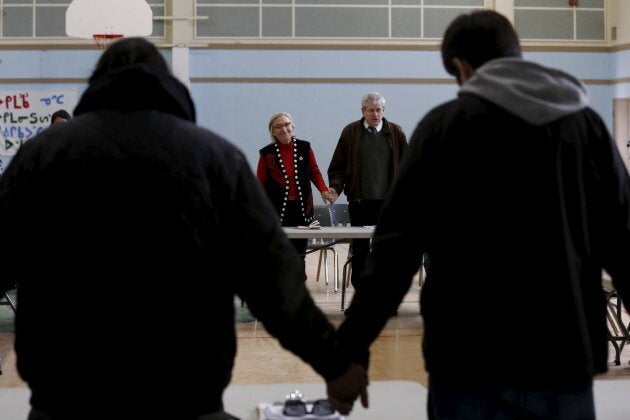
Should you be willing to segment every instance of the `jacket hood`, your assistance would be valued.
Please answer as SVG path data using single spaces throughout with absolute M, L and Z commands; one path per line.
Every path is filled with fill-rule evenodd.
M 143 64 L 137 64 L 124 67 L 111 72 L 105 76 L 92 82 L 82 96 L 74 112 L 75 116 L 92 111 L 105 110 L 115 110 L 125 112 L 141 110 L 156 110 L 176 115 L 187 120 L 195 122 L 196 118 L 194 105 L 187 88 L 169 73 L 157 68 Z
M 575 77 L 560 70 L 546 67 L 536 63 L 517 58 L 501 58 L 490 61 L 478 68 L 474 76 L 469 79 L 459 90 L 459 94 L 469 93 L 487 100 L 534 125 L 543 125 L 564 117 L 581 110 L 588 106 L 588 99 L 585 85 Z

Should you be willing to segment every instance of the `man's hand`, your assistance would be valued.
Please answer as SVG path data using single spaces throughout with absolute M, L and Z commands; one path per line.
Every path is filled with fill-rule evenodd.
M 327 191 L 325 191 L 321 192 L 321 197 L 325 204 L 327 201 L 332 204 L 334 200 L 333 201 L 333 197 L 329 190 Z
M 331 204 L 335 204 L 334 203 L 338 198 L 339 196 L 337 192 L 334 188 L 332 188 L 332 187 L 328 189 L 329 197 L 330 197 L 329 200 Z
M 347 415 L 351 412 L 355 400 L 360 396 L 363 407 L 368 408 L 368 394 L 367 390 L 368 382 L 368 377 L 366 368 L 356 363 L 351 363 L 347 371 L 340 377 L 332 381 L 327 382 L 327 391 L 328 397 L 333 407 L 343 415 Z

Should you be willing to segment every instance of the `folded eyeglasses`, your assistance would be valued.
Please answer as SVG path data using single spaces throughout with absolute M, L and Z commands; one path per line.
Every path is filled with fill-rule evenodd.
M 335 412 L 329 400 L 325 399 L 321 399 L 314 401 L 305 401 L 301 392 L 296 390 L 287 395 L 283 410 L 283 415 L 291 417 L 300 417 L 309 414 L 320 416 L 326 416 L 334 414 Z

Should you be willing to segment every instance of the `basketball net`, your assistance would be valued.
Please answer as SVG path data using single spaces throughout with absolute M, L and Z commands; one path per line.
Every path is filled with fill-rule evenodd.
M 103 50 L 107 48 L 115 41 L 123 37 L 123 34 L 93 34 L 93 38 L 98 48 Z

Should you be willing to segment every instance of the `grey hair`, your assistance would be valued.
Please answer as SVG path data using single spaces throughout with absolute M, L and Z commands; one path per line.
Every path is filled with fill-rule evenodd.
M 276 119 L 283 116 L 287 118 L 288 118 L 291 123 L 292 128 L 295 129 L 295 124 L 294 124 L 292 116 L 288 113 L 284 112 L 279 112 L 272 115 L 269 121 L 268 128 L 272 143 L 276 143 L 277 141 L 273 135 L 272 130 L 272 126 Z
M 361 109 L 364 110 L 371 104 L 374 103 L 379 103 L 382 107 L 384 110 L 386 101 L 384 97 L 380 94 L 377 92 L 372 92 L 364 95 L 361 100 Z

